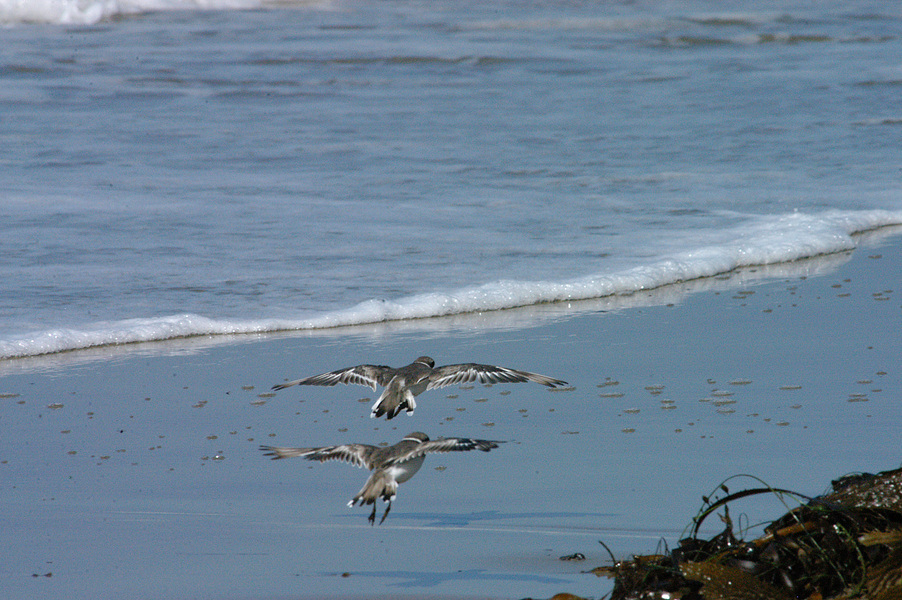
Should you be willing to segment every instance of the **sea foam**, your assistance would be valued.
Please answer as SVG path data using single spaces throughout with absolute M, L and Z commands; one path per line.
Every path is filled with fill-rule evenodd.
M 159 11 L 176 10 L 237 10 L 258 8 L 270 5 L 287 6 L 326 7 L 331 3 L 327 0 L 316 1 L 312 0 L 164 0 L 29 0 L 24 2 L 20 0 L 0 0 L 0 24 L 8 25 L 30 23 L 37 23 L 67 25 L 89 25 L 119 17 Z
M 394 299 L 372 299 L 350 307 L 280 318 L 238 319 L 219 319 L 193 314 L 184 314 L 155 318 L 134 318 L 111 322 L 100 322 L 77 328 L 60 328 L 20 335 L 0 341 L 0 358 L 35 356 L 86 348 L 209 335 L 245 334 L 284 331 L 316 330 L 495 311 L 546 304 L 625 296 L 682 282 L 714 277 L 744 267 L 785 263 L 854 249 L 858 245 L 857 235 L 902 224 L 902 211 L 840 211 L 836 210 L 815 215 L 800 213 L 755 218 L 745 225 L 710 235 L 704 244 L 682 250 L 621 271 L 605 272 L 563 281 L 525 281 L 503 280 L 446 292 L 430 292 Z M 687 240 L 693 232 L 684 232 Z

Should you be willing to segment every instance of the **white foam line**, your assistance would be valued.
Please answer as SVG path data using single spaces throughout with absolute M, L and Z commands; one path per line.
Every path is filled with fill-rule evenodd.
M 621 272 L 599 274 L 565 282 L 498 281 L 449 293 L 430 293 L 394 300 L 370 300 L 349 308 L 296 319 L 221 320 L 190 314 L 156 318 L 97 323 L 83 329 L 57 329 L 16 336 L 8 340 L 0 340 L 0 359 L 28 357 L 99 347 L 202 336 L 307 331 L 472 314 L 556 303 L 613 297 L 658 289 L 675 284 L 715 277 L 747 267 L 789 263 L 806 258 L 829 255 L 852 250 L 857 246 L 856 235 L 902 224 L 902 212 L 878 211 L 830 211 L 818 215 L 794 214 L 759 218 L 748 225 L 712 235 L 709 244 Z
M 8 25 L 35 23 L 66 25 L 91 25 L 118 17 L 153 12 L 180 10 L 244 10 L 269 6 L 298 6 L 314 8 L 329 8 L 332 4 L 332 0 L 27 0 L 0 0 L 0 23 Z

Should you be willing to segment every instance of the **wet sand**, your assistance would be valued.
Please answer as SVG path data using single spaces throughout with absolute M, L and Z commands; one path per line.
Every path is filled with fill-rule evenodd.
M 103 349 L 0 363 L 0 540 L 7 550 L 0 571 L 0 586 L 10 598 L 183 599 L 548 597 L 561 591 L 598 598 L 610 589 L 610 583 L 581 572 L 608 561 L 599 539 L 620 556 L 653 552 L 661 538 L 674 543 L 702 504 L 701 497 L 735 474 L 751 474 L 772 485 L 815 495 L 841 474 L 897 468 L 902 417 L 902 236 L 883 230 L 867 237 L 855 252 L 741 272 L 619 298 L 462 317 L 310 333 L 192 339 Z M 372 391 L 360 386 L 296 387 L 270 394 L 272 384 L 364 362 L 399 366 L 425 353 L 441 364 L 475 361 L 533 371 L 570 381 L 572 388 L 556 391 L 532 384 L 454 387 L 425 392 L 413 416 L 371 421 Z M 507 440 L 494 451 L 430 455 L 418 475 L 402 486 L 384 525 L 367 525 L 368 509 L 344 506 L 366 480 L 366 472 L 339 462 L 269 461 L 258 445 L 316 446 L 355 442 L 392 444 L 415 429 L 431 435 Z M 758 497 L 745 504 L 748 527 L 785 512 L 775 500 Z M 741 478 L 728 481 L 731 491 L 760 483 Z M 584 562 L 560 561 L 576 551 L 587 556 Z

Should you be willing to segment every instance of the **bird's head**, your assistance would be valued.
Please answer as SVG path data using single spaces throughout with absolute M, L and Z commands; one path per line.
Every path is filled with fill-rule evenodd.
M 435 362 L 431 357 L 425 356 L 421 356 L 413 362 L 423 364 L 430 368 L 434 368 Z

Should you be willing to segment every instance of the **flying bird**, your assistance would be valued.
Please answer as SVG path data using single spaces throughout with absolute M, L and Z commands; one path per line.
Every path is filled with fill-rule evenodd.
M 334 386 L 339 383 L 364 385 L 376 390 L 378 385 L 385 388 L 371 409 L 371 417 L 375 418 L 384 415 L 390 420 L 405 409 L 410 416 L 416 408 L 415 397 L 424 391 L 478 380 L 484 384 L 534 382 L 552 388 L 569 385 L 565 381 L 554 379 L 543 375 L 497 366 L 469 363 L 441 366 L 436 369 L 434 359 L 422 355 L 409 365 L 398 368 L 380 365 L 359 365 L 276 385 L 271 389 L 279 390 L 296 385 Z
M 308 460 L 323 462 L 331 460 L 340 460 L 372 471 L 364 486 L 348 503 L 349 508 L 358 503 L 362 506 L 372 504 L 373 508 L 368 520 L 371 525 L 375 523 L 376 501 L 381 498 L 388 503 L 379 525 L 384 522 L 391 508 L 392 501 L 397 493 L 398 485 L 410 479 L 421 467 L 427 453 L 478 450 L 487 452 L 504 442 L 460 438 L 442 438 L 431 441 L 425 433 L 415 432 L 409 434 L 396 444 L 388 447 L 380 447 L 364 444 L 351 444 L 313 448 L 303 448 L 260 446 L 265 456 L 271 456 L 273 460 L 294 457 L 302 457 Z

